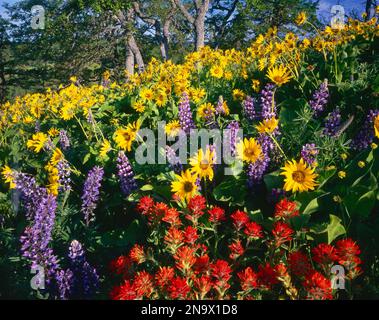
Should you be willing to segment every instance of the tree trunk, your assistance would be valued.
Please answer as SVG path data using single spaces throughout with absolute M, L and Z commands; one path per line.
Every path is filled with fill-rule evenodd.
M 205 44 L 205 23 L 204 19 L 199 19 L 200 17 L 197 20 L 196 18 L 195 27 L 195 45 L 196 51 L 200 50 Z
M 136 64 L 137 62 L 138 68 L 138 69 L 140 73 L 144 71 L 145 65 L 144 67 L 144 62 L 142 56 L 142 55 L 138 46 L 133 35 L 131 34 L 130 34 L 128 42 L 128 44 L 134 56 Z
M 135 58 L 133 53 L 129 45 L 128 40 L 126 40 L 126 64 L 125 66 L 128 73 L 128 76 L 134 74 L 134 62 Z
M 373 6 L 373 0 L 366 0 L 366 4 L 365 8 L 366 14 L 365 21 L 368 21 L 371 17 L 371 9 Z

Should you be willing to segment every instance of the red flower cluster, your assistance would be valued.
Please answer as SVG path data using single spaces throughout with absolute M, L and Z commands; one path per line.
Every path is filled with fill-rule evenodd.
M 290 201 L 287 199 L 283 199 L 278 203 L 276 204 L 275 208 L 275 212 L 274 214 L 275 218 L 280 219 L 288 220 L 289 219 L 296 216 L 299 216 L 299 212 L 297 208 L 297 204 L 294 202 Z
M 251 220 L 247 212 L 239 210 L 234 211 L 230 216 L 230 221 L 222 225 L 218 223 L 227 220 L 225 210 L 216 206 L 209 209 L 203 196 L 196 196 L 188 202 L 188 206 L 180 211 L 163 203 L 156 203 L 150 197 L 142 197 L 136 209 L 147 218 L 148 225 L 152 230 L 149 247 L 145 249 L 142 245 L 134 244 L 128 255 L 117 258 L 111 264 L 112 272 L 123 277 L 123 282 L 112 290 L 111 295 L 112 299 L 256 299 L 265 294 L 271 295 L 275 292 L 285 292 L 290 299 L 333 299 L 333 292 L 331 285 L 331 267 L 335 264 L 341 264 L 347 271 L 347 279 L 351 280 L 361 273 L 358 245 L 351 239 L 340 240 L 335 245 L 322 243 L 311 249 L 304 239 L 297 236 L 289 221 L 293 217 L 299 214 L 295 203 L 285 199 L 276 204 L 274 225 L 270 233 L 264 231 L 261 225 Z M 299 243 L 313 253 L 310 258 L 301 250 L 291 248 Z M 229 238 L 217 234 L 220 230 L 227 230 Z M 228 243 L 228 254 L 222 258 L 225 251 L 221 246 Z M 233 279 L 239 280 L 239 287 L 233 283 Z M 167 265 L 157 267 L 157 262 Z M 251 256 L 247 252 L 255 252 Z M 295 238 L 294 243 L 289 244 Z

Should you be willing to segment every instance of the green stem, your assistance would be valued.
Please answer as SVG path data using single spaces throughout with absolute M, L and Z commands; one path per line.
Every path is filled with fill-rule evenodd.
M 268 133 L 268 134 L 272 140 L 278 148 L 279 150 L 285 158 L 287 160 L 288 158 L 283 150 L 275 138 L 271 133 Z

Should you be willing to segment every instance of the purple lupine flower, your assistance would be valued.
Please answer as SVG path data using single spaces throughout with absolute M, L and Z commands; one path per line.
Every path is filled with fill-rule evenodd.
M 91 221 L 94 220 L 94 210 L 96 209 L 99 198 L 101 183 L 104 173 L 103 168 L 96 166 L 91 169 L 84 184 L 83 194 L 81 200 L 82 198 L 82 204 L 81 211 L 84 215 L 85 221 L 88 226 Z
M 243 102 L 243 110 L 244 114 L 248 121 L 252 121 L 256 118 L 256 114 L 254 106 L 254 100 L 252 97 L 248 96 L 247 96 L 245 100 Z
M 73 240 L 70 245 L 68 254 L 70 261 L 71 268 L 73 272 L 72 294 L 74 298 L 81 297 L 90 298 L 94 294 L 98 287 L 99 281 L 99 277 L 97 273 L 96 269 L 91 266 L 86 259 L 84 250 L 80 242 L 76 240 Z
M 217 103 L 215 110 L 216 115 L 218 115 L 225 114 L 224 103 L 223 97 L 221 96 L 220 96 Z
M 64 192 L 72 190 L 71 185 L 71 181 L 70 177 L 71 171 L 70 167 L 67 161 L 63 160 L 62 160 L 58 162 L 57 166 L 58 172 L 58 176 L 59 190 Z
M 325 122 L 325 126 L 323 132 L 323 134 L 328 136 L 333 137 L 337 135 L 339 126 L 341 125 L 341 114 L 339 109 L 338 107 L 330 113 L 329 114 Z
M 365 149 L 373 142 L 375 135 L 374 129 L 373 126 L 374 119 L 379 115 L 379 110 L 377 109 L 375 110 L 369 110 L 369 111 L 363 124 L 361 129 L 353 140 L 351 144 L 351 147 L 355 150 L 360 151 Z
M 59 133 L 59 138 L 60 138 L 59 142 L 62 149 L 63 150 L 65 150 L 69 148 L 70 146 L 70 142 L 66 131 L 62 129 Z
M 247 171 L 248 187 L 252 188 L 262 183 L 263 177 L 267 170 L 270 162 L 270 158 L 269 153 L 274 147 L 271 138 L 264 134 L 261 134 L 257 139 L 262 148 L 263 158 L 256 161 L 256 162 L 248 164 Z
M 178 174 L 183 171 L 183 166 L 180 161 L 180 159 L 176 154 L 174 150 L 169 146 L 166 146 L 165 148 L 167 160 L 168 160 L 170 169 L 174 171 L 174 172 Z
M 39 120 L 36 120 L 35 125 L 35 132 L 37 133 L 41 131 L 41 125 Z
M 74 276 L 73 272 L 69 269 L 65 270 L 58 270 L 55 275 L 56 284 L 59 297 L 62 300 L 67 300 L 69 299 L 71 295 L 74 278 Z
M 48 138 L 44 145 L 44 150 L 48 151 L 52 151 L 55 147 L 53 143 L 50 138 Z
M 301 156 L 308 165 L 313 166 L 316 161 L 317 156 L 319 152 L 319 151 L 316 147 L 316 145 L 312 143 L 313 144 L 306 144 L 302 147 Z
M 124 152 L 120 151 L 118 155 L 117 162 L 118 176 L 120 181 L 121 187 L 121 189 L 125 196 L 130 196 L 131 192 L 137 189 L 137 184 L 134 177 L 134 173 L 131 165 L 128 158 L 125 154 Z
M 20 239 L 22 245 L 21 250 L 23 256 L 32 262 L 32 268 L 37 269 L 39 265 L 43 267 L 47 276 L 47 283 L 50 283 L 50 281 L 59 267 L 57 258 L 54 254 L 52 249 L 48 246 L 52 238 L 52 232 L 54 225 L 56 207 L 57 209 L 57 204 L 55 196 L 49 194 L 46 196 L 41 198 L 36 212 L 35 213 L 32 224 L 26 228 Z
M 189 98 L 187 93 L 185 92 L 184 92 L 178 107 L 179 111 L 179 122 L 183 131 L 187 134 L 189 134 L 191 129 L 194 129 L 195 127 L 192 116 L 192 112 L 190 106 Z
M 21 198 L 25 211 L 26 216 L 29 220 L 33 219 L 42 198 L 47 197 L 47 192 L 46 188 L 39 187 L 36 182 L 35 178 L 29 175 L 20 172 L 16 172 L 14 176 L 14 181 L 16 186 L 16 190 L 18 190 L 21 194 Z
M 311 101 L 310 99 L 309 104 L 314 113 L 316 117 L 320 115 L 323 111 L 325 107 L 328 102 L 329 94 L 328 85 L 326 81 L 322 83 L 321 83 L 320 87 L 315 91 L 313 95 Z
M 238 134 L 238 130 L 240 129 L 239 122 L 235 120 L 233 120 L 228 124 L 227 129 L 229 129 L 228 138 L 228 143 L 230 147 L 231 152 L 231 156 L 234 157 L 236 156 L 236 149 L 238 141 L 237 142 Z
M 275 86 L 273 84 L 269 83 L 268 83 L 261 92 L 260 101 L 261 99 L 261 114 L 263 119 L 270 119 L 276 116 L 276 103 L 274 99 L 274 90 Z

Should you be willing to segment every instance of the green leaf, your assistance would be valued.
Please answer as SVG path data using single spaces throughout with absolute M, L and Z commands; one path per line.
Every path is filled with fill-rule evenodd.
M 331 244 L 337 237 L 345 234 L 346 232 L 345 228 L 344 227 L 341 223 L 341 219 L 334 215 L 329 215 L 330 219 L 330 222 L 327 227 L 326 232 L 327 230 L 328 239 L 328 243 Z
M 231 205 L 235 205 L 242 206 L 244 203 L 246 192 L 245 184 L 241 184 L 241 182 L 234 178 L 230 178 L 229 180 L 226 180 L 220 184 L 213 190 L 213 194 L 214 198 L 218 201 L 227 202 Z
M 82 164 L 84 165 L 84 164 L 88 162 L 91 156 L 91 153 L 88 153 L 84 156 Z

